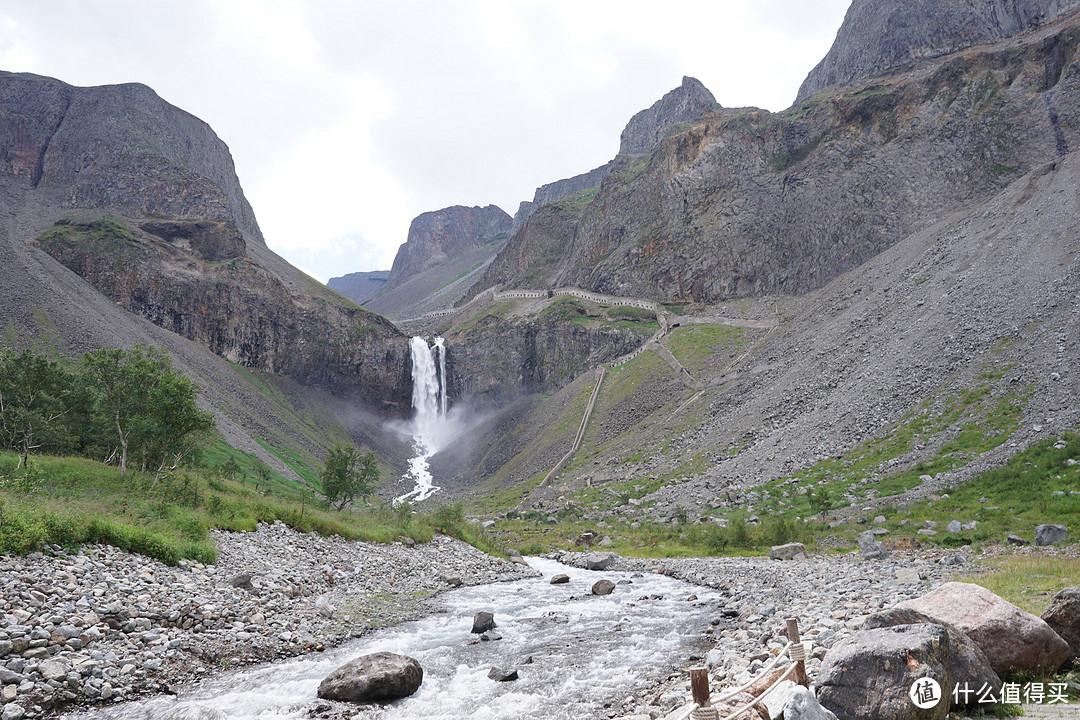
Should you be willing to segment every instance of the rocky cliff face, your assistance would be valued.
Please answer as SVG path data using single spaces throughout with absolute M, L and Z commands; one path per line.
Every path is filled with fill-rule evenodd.
M 125 309 L 194 342 L 235 363 L 291 377 L 299 383 L 360 397 L 371 409 L 393 415 L 406 415 L 410 409 L 411 367 L 406 341 L 389 322 L 354 305 L 345 304 L 312 280 L 308 296 L 298 296 L 268 270 L 244 255 L 241 234 L 231 222 L 158 220 L 142 223 L 141 232 L 120 218 L 109 216 L 93 220 L 63 220 L 37 239 L 40 247 Z
M 489 316 L 467 330 L 451 331 L 446 337 L 449 350 L 447 370 L 452 397 L 477 409 L 499 408 L 520 396 L 534 393 L 551 394 L 566 386 L 581 374 L 635 350 L 653 331 L 580 327 L 569 322 L 552 322 L 545 319 L 509 321 Z
M 386 283 L 390 271 L 371 271 L 363 272 L 349 273 L 343 276 L 330 278 L 327 285 L 332 289 L 357 303 L 362 304 L 379 293 Z
M 680 86 L 667 93 L 650 107 L 635 114 L 623 130 L 620 139 L 620 154 L 631 155 L 642 155 L 652 152 L 664 137 L 668 135 L 677 125 L 690 123 L 700 117 L 704 112 L 717 109 L 719 105 L 710 91 L 697 79 L 684 76 Z
M 4 109 L 0 129 L 0 175 L 25 182 L 63 208 L 96 208 L 133 213 L 229 220 L 257 242 L 264 242 L 251 208 L 240 187 L 229 150 L 205 122 L 167 103 L 146 86 L 135 84 L 80 88 L 40 76 L 0 72 L 0 108 Z
M 594 198 L 582 198 L 571 214 L 552 207 L 536 212 L 500 253 L 476 287 L 573 285 L 611 294 L 644 296 L 667 302 L 711 302 L 766 293 L 800 294 L 867 260 L 915 230 L 996 193 L 1017 177 L 1070 151 L 1080 140 L 1080 67 L 1075 56 L 1080 36 L 1080 18 L 1075 13 L 1007 43 L 984 46 L 929 62 L 919 74 L 899 74 L 816 96 L 779 115 L 755 110 L 711 112 L 693 126 L 666 138 L 642 168 L 631 167 L 607 175 Z
M 406 243 L 401 246 L 396 256 L 385 286 L 387 291 L 406 282 L 411 278 L 468 251 L 488 246 L 507 239 L 512 218 L 497 206 L 490 205 L 485 207 L 473 207 L 455 206 L 419 215 L 411 223 Z
M 944 55 L 979 44 L 1011 37 L 1048 22 L 1079 5 L 1080 0 L 982 0 L 978 2 L 947 0 L 854 0 L 828 54 L 809 74 L 799 90 L 797 102 L 806 99 L 823 88 L 847 84 L 881 74 L 904 65 Z
M 26 256 L 30 240 L 121 307 L 238 364 L 285 375 L 307 385 L 358 397 L 375 409 L 397 414 L 408 413 L 411 389 L 406 340 L 393 326 L 320 286 L 268 250 L 238 182 L 228 148 L 204 122 L 172 106 L 141 84 L 79 89 L 49 78 L 0 72 L 0 203 L 5 257 L 26 267 L 49 266 Z M 6 280 L 2 303 L 17 308 L 54 279 L 43 274 Z M 97 345 L 98 328 L 68 328 L 82 339 L 60 337 L 62 343 Z M 60 297 L 56 315 L 64 313 Z

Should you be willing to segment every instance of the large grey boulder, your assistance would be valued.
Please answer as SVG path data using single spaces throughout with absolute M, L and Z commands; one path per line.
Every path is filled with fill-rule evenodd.
M 585 560 L 587 569 L 604 571 L 610 568 L 618 557 L 615 553 L 607 552 L 594 552 L 586 555 Z
M 941 620 L 934 619 L 914 609 L 895 607 L 868 616 L 864 622 L 863 629 L 871 629 L 918 624 L 936 624 L 945 627 L 949 635 L 950 647 L 946 662 L 948 675 L 954 684 L 967 683 L 968 687 L 978 690 L 985 686 L 998 693 L 1002 683 L 985 654 L 975 642 L 956 626 Z M 973 694 L 967 697 L 969 704 L 978 704 L 978 697 Z
M 876 537 L 872 531 L 868 530 L 861 533 L 857 536 L 857 541 L 860 552 L 864 559 L 883 559 L 887 557 L 889 553 L 884 544 L 876 540 Z
M 1063 589 L 1054 597 L 1046 610 L 1041 617 L 1069 646 L 1073 657 L 1080 657 L 1080 587 L 1069 587 Z
M 806 558 L 808 555 L 805 545 L 798 542 L 791 543 L 770 547 L 770 559 L 787 560 L 792 560 L 799 557 Z
M 1067 540 L 1069 536 L 1067 527 L 1063 525 L 1051 524 L 1045 524 L 1036 526 L 1035 537 L 1036 545 L 1043 546 L 1047 546 Z
M 970 637 L 982 649 L 998 676 L 1023 671 L 1043 673 L 1056 671 L 1070 655 L 1069 645 L 1041 619 L 1020 609 L 986 589 L 970 583 L 949 582 L 921 597 L 899 603 L 896 607 L 914 609 L 930 617 L 956 626 Z
M 934 624 L 913 624 L 858 631 L 836 645 L 826 654 L 819 672 L 817 698 L 821 705 L 834 713 L 839 720 L 886 720 L 908 718 L 943 720 L 948 713 L 950 701 L 948 690 L 940 691 L 941 699 L 932 707 L 921 710 L 912 703 L 909 693 L 916 680 L 933 679 L 943 688 L 952 688 L 951 679 L 947 672 L 950 644 L 948 631 L 942 626 Z
M 603 579 L 596 582 L 592 587 L 591 591 L 593 595 L 608 595 L 612 593 L 615 587 L 615 584 L 609 580 Z
M 410 657 L 388 652 L 380 652 L 359 657 L 336 669 L 321 682 L 317 692 L 318 697 L 324 699 L 355 702 L 369 702 L 391 700 L 412 695 L 422 684 L 423 670 L 417 661 Z

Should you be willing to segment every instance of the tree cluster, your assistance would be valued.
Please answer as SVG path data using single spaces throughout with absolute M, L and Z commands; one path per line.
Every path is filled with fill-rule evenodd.
M 198 387 L 191 379 L 173 369 L 169 355 L 163 348 L 136 345 L 131 349 L 105 349 L 87 353 L 73 366 L 31 350 L 14 351 L 0 350 L 0 447 L 19 453 L 21 464 L 29 464 L 31 453 L 78 454 L 117 464 L 124 473 L 132 462 L 138 463 L 143 472 L 154 471 L 156 481 L 178 467 L 207 438 L 215 426 L 212 415 L 197 407 Z

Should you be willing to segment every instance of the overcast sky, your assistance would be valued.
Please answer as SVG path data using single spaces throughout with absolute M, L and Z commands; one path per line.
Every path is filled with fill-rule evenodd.
M 45 74 L 79 86 L 141 81 L 165 99 L 207 121 L 231 149 L 240 180 L 270 247 L 320 280 L 358 270 L 388 269 L 413 216 L 447 206 L 496 204 L 511 214 L 539 185 L 592 169 L 615 156 L 627 119 L 680 84 L 683 74 L 699 78 L 727 108 L 751 105 L 777 111 L 792 105 L 799 83 L 830 47 L 850 0 L 618 0 L 386 0 L 6 0 L 0 8 L 0 69 Z

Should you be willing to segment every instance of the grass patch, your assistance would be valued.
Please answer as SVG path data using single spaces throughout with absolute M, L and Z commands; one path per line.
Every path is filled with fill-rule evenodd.
M 260 523 L 283 522 L 299 531 L 373 542 L 392 542 L 403 536 L 427 543 L 436 531 L 448 533 L 487 551 L 498 551 L 498 544 L 479 529 L 459 520 L 460 513 L 414 515 L 379 506 L 344 512 L 332 511 L 310 494 L 300 501 L 263 495 L 247 485 L 221 477 L 209 471 L 184 470 L 152 488 L 153 476 L 130 471 L 122 476 L 116 468 L 82 458 L 35 456 L 32 470 L 17 469 L 17 455 L 0 452 L 0 553 L 28 553 L 54 543 L 71 549 L 83 543 L 106 543 L 174 565 L 184 558 L 212 564 L 218 553 L 207 533 L 212 529 L 251 531 Z
M 1055 594 L 1066 587 L 1080 586 L 1080 559 L 1060 557 L 1014 555 L 981 562 L 982 572 L 957 579 L 982 586 L 1026 611 L 1038 616 L 1044 612 Z
M 711 362 L 715 354 L 727 349 L 735 350 L 745 345 L 744 328 L 721 326 L 687 326 L 676 328 L 669 333 L 666 344 L 671 353 L 694 376 L 700 375 Z
M 550 204 L 552 207 L 558 210 L 571 213 L 581 213 L 596 197 L 600 186 L 593 186 Z

